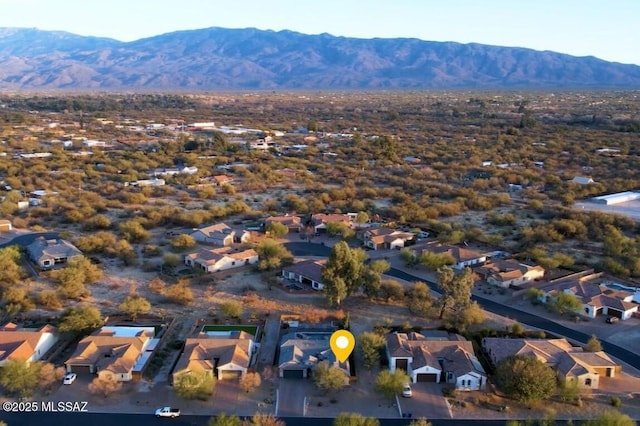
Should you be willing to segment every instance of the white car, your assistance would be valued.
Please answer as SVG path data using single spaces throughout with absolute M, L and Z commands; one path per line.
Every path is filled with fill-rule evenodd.
M 63 383 L 65 385 L 69 385 L 73 383 L 76 379 L 77 377 L 76 373 L 68 373 L 64 376 Z
M 409 383 L 405 383 L 403 386 L 402 395 L 403 397 L 408 398 L 412 397 L 412 390 Z

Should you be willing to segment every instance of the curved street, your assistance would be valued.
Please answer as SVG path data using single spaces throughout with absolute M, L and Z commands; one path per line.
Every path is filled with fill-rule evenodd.
M 522 324 L 537 328 L 581 343 L 586 344 L 590 335 L 581 332 L 564 326 L 548 319 L 531 314 L 477 295 L 473 295 L 472 300 L 476 301 L 486 310 L 495 314 L 515 320 Z M 322 256 L 327 257 L 331 252 L 331 248 L 318 244 L 306 242 L 291 242 L 284 245 L 296 256 Z M 640 370 L 640 357 L 633 352 L 611 343 L 603 340 L 601 343 L 604 351 L 635 368 Z M 408 282 L 419 281 L 426 282 L 433 291 L 438 291 L 435 283 L 393 267 L 385 274 Z

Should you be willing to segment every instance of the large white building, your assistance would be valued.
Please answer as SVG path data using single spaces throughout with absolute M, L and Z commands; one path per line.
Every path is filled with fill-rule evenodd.
M 640 199 L 640 192 L 628 191 L 623 192 L 605 195 L 592 198 L 591 201 L 598 204 L 612 205 Z

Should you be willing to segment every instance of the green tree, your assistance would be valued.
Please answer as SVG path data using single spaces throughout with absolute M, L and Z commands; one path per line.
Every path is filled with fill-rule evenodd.
M 221 413 L 216 416 L 211 418 L 208 423 L 208 426 L 241 426 L 242 420 L 236 415 L 226 415 L 225 413 Z
M 362 284 L 365 294 L 370 298 L 374 298 L 378 296 L 380 291 L 382 275 L 390 269 L 390 265 L 388 261 L 380 259 L 371 262 L 365 267 L 362 279 Z
M 425 266 L 428 269 L 432 270 L 436 270 L 444 266 L 454 265 L 455 261 L 454 259 L 449 253 L 434 253 L 429 251 L 425 251 L 417 258 L 418 262 Z
M 581 395 L 581 391 L 577 380 L 573 379 L 571 380 L 561 380 L 559 386 L 559 395 L 562 400 L 566 402 L 575 402 L 579 399 Z
M 293 256 L 283 245 L 272 239 L 266 238 L 256 246 L 255 250 L 259 255 L 258 269 L 263 270 L 270 270 L 277 269 L 290 262 L 293 260 Z
M 455 273 L 453 269 L 447 266 L 443 266 L 437 270 L 437 285 L 441 293 L 440 304 L 440 313 L 439 318 L 442 319 L 447 309 L 451 309 L 455 311 L 459 309 L 468 307 L 471 302 L 471 294 L 474 283 L 473 274 L 470 268 L 466 268 L 461 272 Z
M 356 223 L 361 224 L 368 223 L 370 219 L 370 218 L 367 212 L 363 211 L 361 211 L 357 213 L 355 221 Z
M 381 282 L 379 294 L 379 297 L 387 302 L 391 300 L 400 301 L 404 300 L 405 294 L 404 287 L 398 281 L 391 279 L 382 279 Z
M 124 300 L 119 306 L 120 311 L 129 315 L 134 320 L 136 320 L 137 316 L 141 314 L 145 314 L 151 311 L 151 303 L 145 298 L 139 295 L 135 294 L 127 296 Z
M 556 387 L 556 376 L 553 370 L 543 362 L 533 357 L 516 355 L 508 357 L 500 361 L 496 366 L 494 378 L 497 386 L 505 393 L 522 402 L 533 402 L 546 399 L 551 396 Z
M 409 426 L 432 426 L 432 425 L 427 419 L 423 418 L 418 418 L 420 419 L 416 419 L 409 423 Z
M 207 400 L 213 393 L 216 381 L 211 371 L 183 371 L 174 376 L 173 387 L 177 395 L 185 399 L 192 399 Z
M 285 426 L 285 422 L 270 414 L 255 413 L 251 418 L 244 419 L 241 426 Z
M 631 418 L 627 415 L 620 412 L 616 410 L 608 410 L 591 420 L 586 421 L 582 424 L 585 426 L 636 426 L 637 423 Z
M 358 341 L 360 350 L 363 354 L 364 365 L 368 370 L 380 364 L 381 355 L 381 351 L 385 346 L 386 342 L 384 336 L 373 332 L 364 332 L 359 335 Z
M 58 329 L 62 332 L 66 332 L 79 334 L 93 330 L 103 325 L 104 321 L 99 310 L 97 308 L 90 306 L 82 305 L 67 309 L 61 316 L 61 320 Z
M 332 366 L 328 362 L 324 361 L 317 364 L 313 371 L 312 378 L 314 383 L 318 388 L 326 393 L 330 391 L 333 392 L 340 390 L 349 384 L 349 378 L 342 369 L 336 366 Z
M 172 302 L 182 305 L 189 305 L 194 302 L 194 297 L 193 292 L 186 281 L 180 281 L 168 287 L 164 290 L 164 296 Z
M 455 329 L 460 333 L 466 332 L 471 326 L 483 323 L 486 319 L 486 315 L 484 311 L 477 302 L 473 302 L 467 306 L 461 308 L 456 311 L 448 318 L 446 322 L 448 326 Z
M 282 223 L 278 222 L 272 222 L 267 225 L 266 230 L 267 234 L 271 237 L 276 238 L 280 238 L 288 234 L 289 230 L 288 226 Z
M 231 318 L 240 319 L 242 315 L 243 311 L 243 306 L 241 302 L 235 301 L 227 301 L 222 303 L 220 307 L 220 311 L 225 315 Z
M 409 266 L 413 266 L 417 264 L 418 263 L 418 259 L 415 255 L 412 250 L 406 247 L 405 247 L 400 250 L 400 258 Z
M 331 305 L 340 305 L 344 299 L 354 292 L 361 286 L 362 278 L 365 269 L 364 262 L 367 257 L 365 252 L 360 249 L 351 249 L 346 242 L 341 241 L 334 245 L 330 256 L 322 271 L 322 279 L 325 286 L 325 294 L 328 300 Z
M 170 240 L 170 244 L 173 249 L 179 250 L 183 250 L 194 247 L 196 245 L 196 241 L 191 235 L 185 234 L 181 234 L 174 237 Z
M 31 364 L 24 360 L 8 360 L 3 366 L 0 372 L 0 383 L 9 394 L 15 395 L 21 397 L 30 397 L 34 392 L 38 385 L 40 368 L 40 363 Z
M 591 335 L 585 347 L 585 350 L 589 352 L 599 352 L 603 350 L 602 345 L 600 341 L 595 335 Z
M 407 300 L 407 307 L 412 314 L 425 318 L 429 317 L 433 314 L 434 306 L 434 301 L 430 289 L 426 283 L 422 282 L 415 282 L 410 289 Z
M 5 287 L 15 284 L 22 279 L 25 275 L 24 271 L 19 262 L 21 258 L 20 250 L 18 246 L 11 246 L 0 249 L 0 264 L 2 264 L 2 268 L 0 268 L 0 286 Z
M 376 378 L 375 385 L 376 390 L 390 400 L 397 394 L 401 392 L 404 384 L 411 382 L 406 372 L 400 369 L 397 369 L 393 372 L 386 370 L 381 371 Z
M 121 223 L 118 227 L 124 238 L 128 241 L 132 243 L 142 243 L 150 239 L 150 233 L 142 225 L 138 220 L 130 220 Z
M 361 414 L 357 413 L 340 413 L 336 417 L 333 422 L 333 426 L 379 426 L 380 424 L 379 419 L 372 417 L 366 417 Z
M 356 232 L 343 222 L 330 222 L 326 224 L 327 234 L 333 236 L 339 235 L 346 240 L 354 237 Z
M 551 299 L 548 303 L 549 308 L 553 311 L 561 315 L 568 313 L 573 313 L 578 312 L 583 308 L 583 303 L 581 299 L 575 295 L 570 293 L 560 292 L 555 295 Z

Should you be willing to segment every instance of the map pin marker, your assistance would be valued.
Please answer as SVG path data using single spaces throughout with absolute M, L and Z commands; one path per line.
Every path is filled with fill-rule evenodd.
M 338 330 L 331 335 L 330 341 L 330 345 L 331 349 L 339 362 L 344 363 L 348 358 L 352 352 L 355 346 L 355 338 L 352 333 L 346 330 Z

